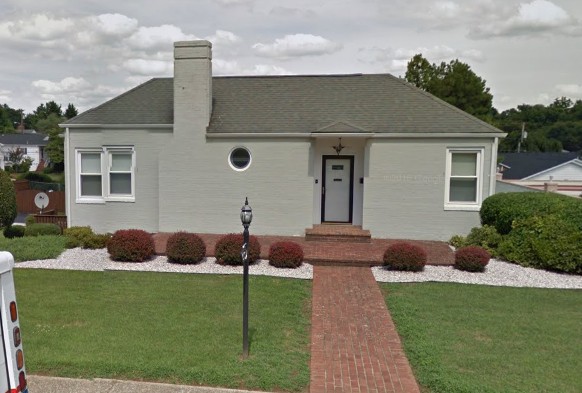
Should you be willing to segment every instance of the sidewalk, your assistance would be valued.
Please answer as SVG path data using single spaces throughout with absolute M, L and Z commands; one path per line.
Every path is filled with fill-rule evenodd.
M 419 393 L 420 391 L 402 347 L 400 339 L 385 304 L 383 296 L 369 268 L 358 267 L 314 266 L 312 294 L 311 373 L 310 393 L 354 393 L 381 392 Z
M 30 393 L 137 393 L 249 393 L 249 391 L 220 388 L 189 386 L 167 384 L 144 382 L 126 381 L 96 378 L 92 380 L 28 375 L 28 384 Z

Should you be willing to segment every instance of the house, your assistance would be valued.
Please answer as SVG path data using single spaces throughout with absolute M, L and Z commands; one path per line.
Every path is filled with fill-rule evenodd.
M 501 162 L 498 166 L 498 175 L 501 181 L 508 184 L 521 186 L 531 189 L 551 191 L 573 196 L 581 196 L 582 192 L 582 161 L 577 152 L 532 152 L 530 153 L 503 153 Z
M 24 158 L 29 157 L 32 161 L 30 169 L 32 171 L 36 170 L 39 164 L 42 161 L 46 159 L 44 150 L 48 142 L 48 135 L 37 133 L 31 130 L 26 130 L 27 132 L 20 133 L 0 134 L 0 155 L 3 157 L 0 160 L 0 169 L 13 165 L 12 164 L 10 155 L 18 150 L 22 152 Z
M 306 229 L 321 223 L 340 223 L 364 227 L 375 237 L 447 240 L 452 234 L 467 233 L 470 228 L 479 225 L 478 211 L 483 200 L 494 192 L 498 141 L 504 133 L 392 75 L 337 75 L 212 77 L 211 45 L 207 40 L 174 43 L 174 77 L 153 79 L 64 123 L 68 226 L 90 225 L 97 231 L 112 231 L 122 228 L 139 228 L 153 232 L 188 231 L 206 233 L 241 232 L 239 213 L 247 195 L 254 214 L 251 231 L 256 234 L 304 235 Z

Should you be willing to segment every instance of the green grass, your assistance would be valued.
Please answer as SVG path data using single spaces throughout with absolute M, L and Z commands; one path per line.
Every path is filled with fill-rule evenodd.
M 416 376 L 424 392 L 439 393 L 474 392 L 582 392 L 582 379 L 580 375 L 582 364 L 582 291 L 574 290 L 493 287 L 457 284 L 424 283 L 420 284 L 382 284 L 387 304 L 403 342 L 404 348 Z
M 16 262 L 44 259 L 50 259 L 58 257 L 65 249 L 65 244 L 66 238 L 63 236 L 49 236 L 27 237 L 8 239 L 4 237 L 0 230 L 0 251 L 8 251 L 12 253 Z
M 20 269 L 15 275 L 27 369 L 28 373 L 83 378 L 101 377 L 277 391 L 305 391 L 309 381 L 309 355 L 310 281 L 250 276 L 250 308 L 249 321 L 250 357 L 242 361 L 242 278 L 238 276 L 121 272 L 91 272 Z

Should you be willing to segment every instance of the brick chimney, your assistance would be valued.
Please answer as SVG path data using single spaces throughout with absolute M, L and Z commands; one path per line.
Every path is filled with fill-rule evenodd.
M 176 136 L 187 136 L 192 137 L 192 132 L 200 132 L 208 126 L 212 110 L 212 55 L 211 51 L 212 45 L 209 41 L 203 40 L 195 41 L 180 41 L 174 43 L 174 132 Z

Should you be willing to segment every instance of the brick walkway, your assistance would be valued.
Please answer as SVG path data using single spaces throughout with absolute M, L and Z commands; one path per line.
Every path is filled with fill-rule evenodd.
M 400 340 L 386 306 L 381 292 L 369 268 L 355 267 L 314 266 L 312 305 L 311 370 L 310 393 L 348 392 L 353 393 L 375 392 L 420 392 L 402 348 Z

